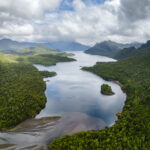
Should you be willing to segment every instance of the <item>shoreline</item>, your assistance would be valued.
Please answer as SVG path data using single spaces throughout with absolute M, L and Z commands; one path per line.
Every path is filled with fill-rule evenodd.
M 45 107 L 47 102 L 47 98 L 45 94 L 46 88 L 46 82 L 44 80 L 45 76 L 42 75 L 42 71 L 38 70 L 36 66 L 37 65 L 39 64 L 30 64 L 22 63 L 22 65 L 26 65 L 31 67 L 29 68 L 33 68 L 31 69 L 36 70 L 37 75 L 39 78 L 40 79 L 36 79 L 43 85 L 43 89 L 40 91 L 41 95 L 42 97 L 43 95 L 43 101 L 38 103 L 43 103 L 42 104 L 42 105 L 42 106 L 39 106 L 39 109 L 35 111 L 35 113 L 30 116 L 26 117 L 24 118 L 26 119 L 23 119 L 16 124 L 6 127 L 0 128 L 0 132 L 5 132 L 10 131 L 21 123 L 29 119 L 33 118 L 42 111 Z M 67 58 L 69 59 L 64 62 L 77 61 L 75 59 Z M 48 75 L 52 73 L 50 72 L 45 72 L 49 74 Z M 60 62 L 57 62 L 53 65 L 58 65 L 56 64 Z M 34 78 L 34 76 L 31 76 L 31 78 Z M 53 66 L 51 65 L 45 65 L 48 66 Z M 54 77 L 52 76 L 48 76 L 49 77 Z M 58 73 L 54 74 L 57 75 L 57 74 Z M 34 104 L 38 102 L 36 101 L 36 102 Z M 22 114 L 19 115 L 22 116 Z M 63 62 L 65 61 L 61 61 Z M 46 77 L 47 79 L 47 75 Z M 33 72 L 34 74 L 34 71 Z M 41 105 L 41 104 L 39 104 L 40 105 Z
M 119 87 L 120 85 L 120 87 L 124 94 L 126 94 L 126 99 L 125 99 L 123 107 L 121 112 L 116 112 L 117 121 L 116 119 L 114 123 L 114 124 L 109 127 L 109 128 L 115 125 L 118 120 L 119 122 L 118 113 L 122 114 L 123 110 L 125 106 L 125 104 L 128 98 L 128 96 L 126 92 L 123 88 L 123 85 L 117 80 L 110 80 L 103 77 L 89 70 L 87 70 L 83 67 L 82 66 L 81 70 L 89 72 L 103 79 L 103 80 L 111 82 L 117 84 Z M 110 96 L 109 94 L 108 96 Z
M 12 132 L 25 131 L 27 129 L 31 129 L 37 126 L 40 126 L 45 125 L 45 124 L 54 122 L 62 118 L 60 117 L 62 116 L 48 116 L 50 117 L 35 118 L 31 118 L 26 120 L 15 127 L 9 130 L 8 131 L 8 132 Z

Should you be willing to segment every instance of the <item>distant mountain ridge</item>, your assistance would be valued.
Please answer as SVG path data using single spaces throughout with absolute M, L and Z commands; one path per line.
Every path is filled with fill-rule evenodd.
M 28 45 L 20 42 L 15 41 L 8 39 L 4 39 L 0 40 L 0 51 L 5 50 L 14 50 L 21 49 L 27 47 L 28 47 Z
M 115 54 L 114 58 L 120 60 L 121 59 L 130 58 L 128 57 L 138 56 L 150 53 L 150 40 L 148 41 L 144 44 L 140 45 L 142 46 L 138 48 L 132 47 L 126 48 L 122 50 Z
M 21 42 L 15 41 L 8 39 L 3 39 L 1 40 L 0 41 L 0 51 L 8 50 L 12 50 L 11 51 L 25 48 L 29 47 L 38 46 L 42 44 L 43 45 L 49 48 L 62 50 L 65 51 L 83 51 L 88 49 L 89 47 L 90 46 L 83 45 L 79 43 L 75 42 L 52 42 L 42 43 L 26 42 Z
M 54 42 L 44 43 L 44 45 L 48 47 L 53 49 L 57 49 L 67 51 L 84 51 L 90 48 L 90 46 L 88 46 L 75 42 L 65 42 L 59 41 L 61 42 Z
M 96 55 L 108 56 L 109 57 L 114 57 L 115 54 L 121 50 L 125 48 L 132 47 L 130 46 L 138 47 L 142 44 L 138 43 L 124 44 L 114 42 L 112 41 L 103 41 L 105 42 L 98 43 L 89 49 L 84 52 L 86 53 Z

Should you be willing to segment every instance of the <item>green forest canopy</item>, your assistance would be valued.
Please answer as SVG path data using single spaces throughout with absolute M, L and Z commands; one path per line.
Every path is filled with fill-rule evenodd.
M 46 71 L 42 72 L 37 70 L 33 65 L 34 64 L 49 65 L 53 65 L 57 63 L 58 62 L 65 62 L 75 60 L 71 58 L 67 58 L 68 54 L 64 53 L 63 54 L 58 52 L 57 54 L 45 54 L 29 55 L 23 56 L 25 55 L 10 54 L 6 54 L 0 53 L 0 108 L 0 130 L 5 130 L 13 127 L 17 125 L 28 118 L 33 117 L 38 113 L 45 107 L 46 101 L 46 97 L 44 93 L 46 88 L 46 85 L 44 81 L 43 82 L 43 77 L 47 77 L 56 75 L 56 73 L 54 72 L 48 72 Z

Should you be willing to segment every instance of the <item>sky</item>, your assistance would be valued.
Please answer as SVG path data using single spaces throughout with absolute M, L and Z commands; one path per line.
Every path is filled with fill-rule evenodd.
M 13 40 L 22 41 L 42 42 L 59 41 L 73 41 L 92 46 L 96 43 L 101 42 L 106 40 L 110 40 L 122 43 L 140 42 L 144 42 L 150 39 L 150 0 L 0 0 L 0 39 L 5 38 L 9 38 Z

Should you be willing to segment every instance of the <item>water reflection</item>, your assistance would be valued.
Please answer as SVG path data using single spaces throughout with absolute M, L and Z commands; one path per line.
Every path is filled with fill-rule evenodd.
M 125 98 L 125 94 L 121 91 L 120 87 L 114 83 L 108 82 L 97 76 L 89 72 L 83 71 L 81 70 L 81 66 L 92 66 L 98 61 L 102 62 L 115 61 L 113 59 L 101 56 L 94 56 L 86 54 L 82 52 L 76 52 L 74 58 L 78 61 L 74 62 L 64 63 L 59 63 L 55 66 L 48 67 L 37 65 L 35 66 L 40 70 L 56 71 L 58 75 L 57 76 L 53 78 L 45 79 L 46 80 L 50 80 L 50 82 L 47 82 L 47 91 L 46 89 L 47 103 L 46 107 L 36 118 L 48 116 L 59 115 L 63 113 L 64 112 L 81 112 L 85 113 L 94 117 L 97 117 L 105 121 L 106 124 L 109 125 L 113 124 L 116 118 L 115 114 L 116 112 L 120 112 L 124 103 Z M 108 83 L 112 88 L 112 89 L 116 94 L 112 96 L 105 96 L 100 93 L 100 85 L 104 83 Z

